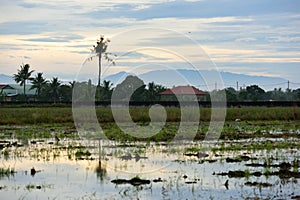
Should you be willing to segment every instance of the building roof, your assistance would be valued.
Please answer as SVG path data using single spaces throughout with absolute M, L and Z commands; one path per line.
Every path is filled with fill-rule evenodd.
M 11 85 L 6 84 L 0 84 L 0 89 L 15 89 L 10 86 Z
M 178 95 L 205 95 L 209 93 L 202 91 L 198 89 L 193 86 L 178 86 L 160 93 L 162 95 L 175 95 L 173 94 Z
M 18 84 L 9 84 L 9 85 L 12 89 L 16 90 L 16 93 L 19 94 L 24 94 L 24 90 L 23 86 L 21 86 Z M 26 84 L 26 86 L 25 91 L 27 95 L 35 95 L 36 93 L 36 89 L 31 89 L 31 86 L 33 85 L 30 85 Z

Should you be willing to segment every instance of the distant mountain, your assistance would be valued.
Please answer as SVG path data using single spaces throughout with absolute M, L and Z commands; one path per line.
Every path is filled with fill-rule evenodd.
M 3 74 L 0 74 L 0 84 L 15 84 L 16 83 L 13 78 L 14 77 Z
M 136 75 L 132 73 L 128 73 L 124 71 L 120 71 L 122 72 L 119 72 L 115 74 L 109 75 L 104 77 L 104 81 L 105 80 L 112 82 L 115 86 L 116 85 L 120 83 L 124 80 L 125 80 L 126 77 L 130 75 Z
M 170 88 L 170 87 L 182 85 L 194 85 L 200 89 L 209 91 L 215 89 L 222 89 L 221 86 L 237 88 L 237 81 L 238 83 L 238 87 L 244 87 L 250 85 L 257 85 L 265 90 L 272 90 L 275 88 L 281 88 L 285 90 L 287 87 L 287 80 L 283 78 L 274 77 L 258 76 L 252 76 L 243 74 L 239 74 L 228 72 L 219 72 L 212 70 L 195 70 L 180 69 L 176 70 L 158 70 L 152 71 L 137 75 L 140 78 L 147 84 L 152 81 Z M 106 76 L 102 79 L 111 81 L 115 86 L 120 83 L 129 75 L 136 75 L 134 74 L 123 71 L 118 73 Z M 15 84 L 13 77 L 4 74 L 0 74 L 0 84 Z M 216 76 L 220 76 L 222 77 L 216 80 Z M 223 85 L 219 80 L 223 79 Z
M 276 87 L 277 88 L 281 87 L 284 90 L 287 86 L 287 80 L 282 78 L 274 77 L 259 76 L 255 76 L 225 72 L 219 72 L 212 70 L 193 70 L 179 69 L 177 70 L 157 70 L 137 75 L 140 78 L 147 84 L 152 81 L 158 84 L 163 85 L 167 87 L 171 87 L 181 85 L 193 85 L 203 90 L 222 89 L 222 85 L 226 87 L 232 87 L 236 89 L 238 87 L 244 87 L 250 85 L 258 85 L 262 88 L 266 90 L 272 90 Z M 105 80 L 110 80 L 115 85 L 123 81 L 126 76 L 135 74 L 124 72 L 119 72 L 119 73 L 104 77 Z M 220 80 L 224 80 L 222 84 Z

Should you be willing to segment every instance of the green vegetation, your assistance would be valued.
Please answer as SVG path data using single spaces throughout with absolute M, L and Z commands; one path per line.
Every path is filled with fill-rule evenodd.
M 296 107 L 293 108 L 287 107 L 261 108 L 254 107 L 250 108 L 228 108 L 227 113 L 226 120 L 221 134 L 219 139 L 227 139 L 231 140 L 235 139 L 261 137 L 281 137 L 285 138 L 292 137 L 299 137 L 300 122 L 298 118 L 300 115 L 300 108 Z M 66 137 L 71 138 L 77 137 L 77 132 L 74 124 L 71 107 L 53 107 L 0 107 L 0 129 L 1 131 L 0 138 L 9 138 L 13 135 L 16 139 L 29 138 L 52 138 L 54 131 L 58 138 Z M 123 133 L 114 121 L 110 107 L 103 107 L 101 108 L 96 108 L 96 113 L 101 126 L 105 134 L 109 139 L 122 140 L 137 140 L 134 137 Z M 167 141 L 172 140 L 177 133 L 181 119 L 181 108 L 166 108 L 167 118 L 167 122 L 159 133 L 147 140 L 156 141 Z M 210 124 L 211 112 L 211 108 L 200 108 L 200 120 L 197 133 L 194 139 L 199 140 L 204 139 Z M 149 108 L 143 107 L 135 107 L 130 109 L 132 120 L 141 126 L 148 126 L 150 121 L 149 112 Z M 184 137 L 195 134 L 188 125 L 185 129 Z M 274 144 L 265 144 L 268 149 L 272 149 Z M 119 108 L 122 115 L 124 108 Z M 84 111 L 81 116 L 84 118 Z M 231 148 L 241 148 L 235 146 Z M 187 109 L 194 109 L 192 108 L 184 108 Z M 241 119 L 238 121 L 235 119 Z
M 84 151 L 83 149 L 80 149 L 76 151 L 75 154 L 76 159 L 79 159 L 83 157 L 88 157 L 92 155 L 88 150 Z
M 214 152 L 219 151 L 223 152 L 225 151 L 229 151 L 252 150 L 260 150 L 272 148 L 273 149 L 284 149 L 289 148 L 294 149 L 292 148 L 299 149 L 300 147 L 300 145 L 296 139 L 296 141 L 290 140 L 288 141 L 266 141 L 258 143 L 256 142 L 241 145 L 239 144 L 227 144 L 226 146 L 222 145 L 221 145 L 218 147 L 213 147 L 212 150 Z
M 0 107 L 0 125 L 21 125 L 44 124 L 73 124 L 72 107 L 59 106 L 41 107 L 12 107 L 8 106 L 4 107 Z M 272 121 L 272 123 L 279 124 L 283 121 L 287 121 L 292 120 L 298 122 L 300 114 L 300 108 L 296 107 L 274 107 L 270 108 L 262 107 L 252 107 L 248 108 L 227 108 L 226 122 L 234 121 L 239 118 L 241 122 L 236 122 L 235 127 L 242 127 L 245 125 L 250 124 L 263 127 L 267 125 L 266 121 Z M 146 123 L 150 121 L 149 112 L 149 107 L 135 107 L 130 109 L 130 113 L 134 122 Z M 114 122 L 113 116 L 110 107 L 106 107 L 104 108 L 96 108 L 96 112 L 100 123 L 105 123 Z M 181 108 L 172 108 L 165 108 L 167 113 L 167 122 L 181 122 Z M 200 108 L 200 122 L 209 122 L 211 119 L 211 108 Z M 122 108 L 120 108 L 120 114 L 122 114 Z M 194 108 L 184 108 L 188 110 Z
M 29 185 L 26 185 L 26 189 L 29 190 L 31 190 L 35 188 L 35 185 L 31 184 L 27 184 Z
M 9 179 L 9 177 L 14 175 L 16 173 L 13 168 L 0 168 L 0 180 L 5 177 L 8 177 Z
M 98 84 L 94 85 L 90 79 L 82 82 L 73 81 L 68 84 L 62 84 L 57 77 L 53 77 L 49 82 L 44 78 L 42 71 L 36 74 L 35 78 L 31 77 L 34 70 L 30 71 L 30 64 L 21 65 L 19 70 L 14 76 L 15 81 L 23 87 L 23 93 L 16 98 L 11 98 L 14 100 L 29 101 L 58 102 L 71 102 L 72 100 L 79 101 L 91 101 L 95 100 L 100 101 L 110 101 L 112 98 L 112 94 L 114 94 L 113 98 L 122 101 L 128 101 L 128 100 L 141 102 L 146 101 L 157 101 L 161 100 L 168 101 L 177 101 L 176 95 L 160 95 L 160 92 L 167 90 L 167 88 L 153 82 L 146 84 L 140 78 L 131 75 L 127 76 L 123 82 L 113 87 L 113 85 L 110 81 L 104 80 L 102 84 L 100 80 L 101 68 L 101 59 L 103 57 L 114 64 L 114 60 L 108 57 L 114 55 L 106 52 L 108 41 L 101 37 L 93 51 L 96 53 L 99 58 L 99 65 Z M 271 91 L 265 91 L 257 85 L 251 85 L 237 90 L 231 87 L 219 90 L 210 91 L 204 99 L 209 101 L 212 96 L 216 97 L 220 97 L 226 94 L 227 101 L 242 101 L 246 102 L 267 101 L 300 101 L 300 88 L 293 90 L 289 89 L 283 90 L 280 88 L 275 88 Z M 27 80 L 31 81 L 31 89 L 36 89 L 35 94 L 31 94 L 29 98 L 27 98 L 25 89 Z M 0 99 L 6 100 L 5 96 L 10 96 L 1 90 L 1 92 Z
M 31 75 L 34 71 L 34 70 L 31 71 L 29 70 L 30 66 L 29 64 L 25 64 L 24 66 L 24 64 L 20 66 L 20 70 L 18 70 L 17 74 L 14 74 L 14 79 L 18 84 L 19 82 L 20 86 L 23 86 L 23 92 L 25 99 L 26 100 L 27 100 L 26 95 L 26 81 L 28 80 L 32 80 Z
M 273 90 L 269 91 L 265 91 L 257 85 L 252 85 L 242 88 L 241 87 L 238 91 L 231 87 L 223 89 L 224 90 L 214 91 L 209 94 L 212 95 L 217 95 L 221 93 L 219 92 L 225 92 L 226 94 L 227 101 L 271 101 L 273 100 L 278 101 L 282 101 L 299 100 L 300 98 L 300 88 L 296 89 L 297 90 L 292 90 L 288 88 L 285 91 L 280 88 L 274 88 Z

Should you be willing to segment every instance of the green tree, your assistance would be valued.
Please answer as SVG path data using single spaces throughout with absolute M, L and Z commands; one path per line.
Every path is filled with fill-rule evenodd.
M 31 82 L 33 85 L 32 84 L 31 89 L 36 89 L 37 96 L 39 99 L 42 90 L 46 85 L 47 84 L 47 80 L 43 77 L 43 73 L 39 72 L 41 73 L 37 73 L 37 76 L 36 74 L 35 78 L 32 79 Z
M 62 84 L 64 85 L 60 85 L 59 90 L 59 96 L 61 101 L 67 102 L 72 101 L 72 87 L 70 85 Z
M 86 93 L 86 100 L 90 100 L 89 101 L 93 99 L 93 95 L 94 95 L 93 91 L 93 87 L 91 79 L 89 79 L 86 88 L 87 86 Z
M 146 87 L 143 81 L 137 77 L 135 76 L 130 75 L 126 77 L 126 78 L 122 83 L 118 84 L 114 90 L 113 97 L 114 99 L 112 100 L 123 100 L 130 101 L 128 100 L 139 101 L 143 101 L 146 99 L 145 92 L 145 87 Z
M 90 101 L 94 100 L 94 98 L 96 91 L 97 87 L 96 86 L 92 84 L 91 80 L 88 80 L 88 82 L 84 81 L 85 82 L 74 82 L 71 84 L 72 94 L 72 100 L 75 101 Z M 98 96 L 97 98 L 99 98 Z
M 165 91 L 166 89 L 167 88 L 161 85 L 157 85 L 153 82 L 150 82 L 149 84 L 148 82 L 147 98 L 147 100 L 152 101 L 160 100 L 160 96 L 159 93 Z
M 250 85 L 252 86 L 247 86 L 246 89 L 241 89 L 239 93 L 239 99 L 241 100 L 252 101 L 265 100 L 265 91 L 263 89 L 256 85 Z
M 107 101 L 111 99 L 112 91 L 113 91 L 112 88 L 113 84 L 109 81 L 104 80 L 103 83 L 103 87 L 100 89 L 102 89 L 101 94 L 101 99 Z
M 300 88 L 297 89 L 292 91 L 293 100 L 300 100 Z
M 49 91 L 54 103 L 56 103 L 59 96 L 59 90 L 61 83 L 58 79 L 57 77 L 53 77 L 49 84 Z
M 72 89 L 72 91 L 76 83 L 76 81 L 71 81 L 73 82 L 69 82 L 70 85 Z
M 266 95 L 266 100 L 284 101 L 287 100 L 287 96 L 285 92 L 283 92 L 281 88 L 274 88 L 274 90 L 266 92 L 265 97 Z
M 233 102 L 238 100 L 238 97 L 237 92 L 234 88 L 230 87 L 225 89 L 226 94 L 226 98 L 228 102 L 229 101 Z
M 30 69 L 30 65 L 28 64 L 23 65 L 25 64 L 21 65 L 19 70 L 18 70 L 17 74 L 14 74 L 13 77 L 16 82 L 20 84 L 20 86 L 23 86 L 23 89 L 25 100 L 27 100 L 26 93 L 26 81 L 28 80 L 32 80 L 31 75 L 34 71 L 35 70 L 28 70 Z

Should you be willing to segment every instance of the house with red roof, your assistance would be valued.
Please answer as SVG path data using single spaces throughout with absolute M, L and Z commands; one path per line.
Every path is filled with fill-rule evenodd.
M 174 87 L 171 89 L 166 90 L 160 93 L 161 97 L 162 95 L 162 100 L 177 100 L 190 101 L 194 101 L 196 100 L 201 101 L 205 101 L 208 93 L 198 89 L 196 87 L 192 86 L 176 86 L 178 87 Z

